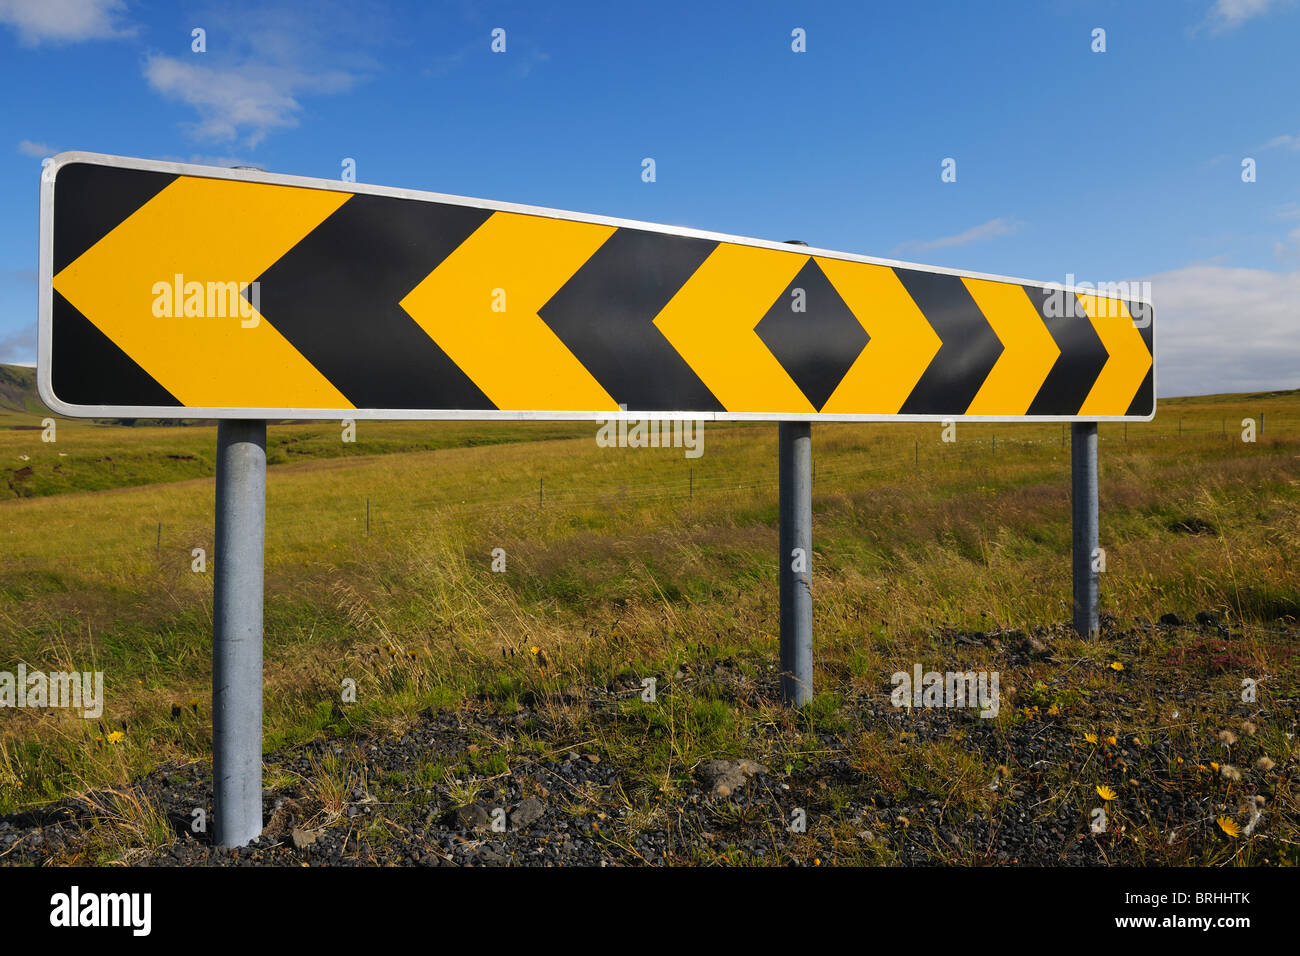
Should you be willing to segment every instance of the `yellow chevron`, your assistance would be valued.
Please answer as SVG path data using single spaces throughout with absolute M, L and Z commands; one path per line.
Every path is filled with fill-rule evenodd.
M 1109 357 L 1079 411 L 1080 416 L 1120 416 L 1126 413 L 1152 364 L 1153 359 L 1123 300 L 1102 298 L 1089 294 L 1079 294 L 1078 299 L 1093 325 Z
M 261 316 L 252 327 L 243 327 L 240 318 L 184 317 L 183 308 L 176 308 L 176 317 L 155 316 L 155 283 L 173 283 L 177 273 L 188 283 L 252 282 L 350 197 L 347 193 L 195 177 L 179 177 L 58 274 L 53 286 L 135 362 L 185 406 L 248 408 L 349 408 L 354 407 Z
M 614 227 L 497 211 L 399 303 L 500 410 L 617 410 L 618 405 L 536 313 L 614 232 Z M 497 290 L 504 294 L 504 311 L 492 311 L 501 301 Z
M 1024 289 L 1018 284 L 963 277 L 963 283 L 1005 348 L 966 411 L 966 415 L 1025 415 L 1060 354 L 1060 350 Z
M 807 261 L 807 256 L 781 251 L 723 243 L 719 245 L 653 321 L 657 327 L 728 412 L 755 412 L 814 413 L 815 409 L 753 330 Z
M 820 411 L 830 414 L 896 414 L 941 346 L 941 341 L 891 268 L 884 266 L 840 260 L 818 258 L 817 263 L 871 339 Z

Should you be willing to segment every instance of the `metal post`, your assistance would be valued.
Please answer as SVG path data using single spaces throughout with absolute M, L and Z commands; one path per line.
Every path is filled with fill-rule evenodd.
M 811 449 L 810 422 L 781 422 L 779 427 L 779 519 L 780 575 L 779 579 L 781 694 L 783 702 L 799 707 L 810 701 L 813 695 L 812 676 L 811 513 Z
M 266 422 L 259 420 L 223 420 L 218 423 L 214 589 L 213 692 L 214 835 L 217 845 L 237 847 L 248 844 L 262 832 L 262 698 L 264 554 L 266 461 Z
M 1099 629 L 1098 598 L 1098 573 L 1093 570 L 1094 555 L 1099 545 L 1098 520 L 1098 481 L 1097 422 L 1076 422 L 1071 425 L 1072 518 L 1073 536 L 1073 627 L 1081 637 L 1095 636 Z

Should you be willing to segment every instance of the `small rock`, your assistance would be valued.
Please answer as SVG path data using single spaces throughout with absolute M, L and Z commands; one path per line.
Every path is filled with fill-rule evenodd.
M 712 795 L 718 797 L 726 797 L 746 785 L 749 779 L 757 773 L 768 773 L 767 768 L 755 762 L 743 758 L 738 760 L 712 760 L 700 765 L 699 770 L 701 776 L 710 787 Z
M 1180 626 L 1184 623 L 1181 618 L 1176 614 L 1171 612 L 1163 615 L 1160 619 L 1160 623 L 1171 626 Z
M 301 850 L 315 843 L 321 835 L 321 831 L 304 829 L 295 827 L 291 833 L 291 838 L 295 848 Z
M 511 830 L 521 830 L 542 817 L 545 812 L 545 806 L 542 801 L 533 796 L 523 799 L 510 815 L 509 824 Z
M 480 803 L 474 803 L 455 809 L 449 816 L 450 825 L 472 830 L 490 829 L 491 817 L 488 809 Z
M 589 762 L 593 764 L 599 764 L 600 760 L 599 756 L 595 754 L 585 754 L 585 759 Z

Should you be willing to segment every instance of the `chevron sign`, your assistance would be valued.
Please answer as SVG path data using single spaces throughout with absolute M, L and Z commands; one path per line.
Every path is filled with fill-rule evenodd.
M 57 412 L 77 416 L 274 418 L 591 418 L 620 413 L 729 420 L 1148 419 L 1155 413 L 1153 315 L 1149 303 L 998 277 L 966 274 L 778 243 L 529 207 L 330 181 L 67 152 L 46 164 L 42 180 L 38 382 L 43 401 Z

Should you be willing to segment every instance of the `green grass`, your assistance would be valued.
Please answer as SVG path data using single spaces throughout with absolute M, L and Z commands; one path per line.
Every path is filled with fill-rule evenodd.
M 814 431 L 814 577 L 818 697 L 805 715 L 786 715 L 747 692 L 776 663 L 776 427 L 707 425 L 704 457 L 688 461 L 679 449 L 615 450 L 595 446 L 595 424 L 360 423 L 356 445 L 340 443 L 337 423 L 271 426 L 266 565 L 266 748 L 363 730 L 398 731 L 420 711 L 453 709 L 477 695 L 509 713 L 524 698 L 545 709 L 547 734 L 566 742 L 594 738 L 615 757 L 639 755 L 626 787 L 648 822 L 647 794 L 679 786 L 699 759 L 753 754 L 760 741 L 792 769 L 824 758 L 822 736 L 841 740 L 872 786 L 899 793 L 937 776 L 951 783 L 953 801 L 975 812 L 995 767 L 952 742 L 907 751 L 858 722 L 846 695 L 888 688 L 888 674 L 914 660 L 951 660 L 955 649 L 943 630 L 1032 629 L 1069 619 L 1069 453 L 1058 425 L 959 425 L 957 444 L 940 443 L 938 425 L 819 425 Z M 57 442 L 44 444 L 39 430 L 13 429 L 41 413 L 9 411 L 0 427 L 0 453 L 14 472 L 32 467 L 0 504 L 0 668 L 104 670 L 108 705 L 98 724 L 57 712 L 0 711 L 0 813 L 93 787 L 118 786 L 164 762 L 209 759 L 213 427 L 101 426 L 59 419 Z M 1121 652 L 1161 673 L 1230 685 L 1241 671 L 1272 674 L 1265 692 L 1279 700 L 1300 694 L 1294 657 L 1269 637 L 1278 621 L 1300 619 L 1300 396 L 1285 393 L 1166 401 L 1154 423 L 1100 427 L 1103 610 L 1125 624 L 1214 610 L 1234 626 L 1231 643 L 1205 636 L 1134 649 L 1105 643 L 1076 650 L 1099 674 Z M 998 721 L 1029 720 L 1020 708 L 1083 710 L 1105 686 L 1070 682 L 1048 670 L 1017 681 L 1019 700 Z M 580 699 L 582 686 L 637 685 L 644 675 L 657 675 L 666 705 L 650 711 L 629 697 L 620 724 L 592 714 Z M 1258 442 L 1240 442 L 1240 421 L 1263 413 L 1267 424 Z M 477 777 L 502 771 L 501 757 L 466 765 Z M 338 703 L 343 679 L 357 682 L 358 704 Z M 191 572 L 194 548 L 206 549 L 207 573 Z M 490 571 L 495 548 L 506 553 L 506 573 Z M 673 691 L 679 670 L 692 676 L 691 690 Z

